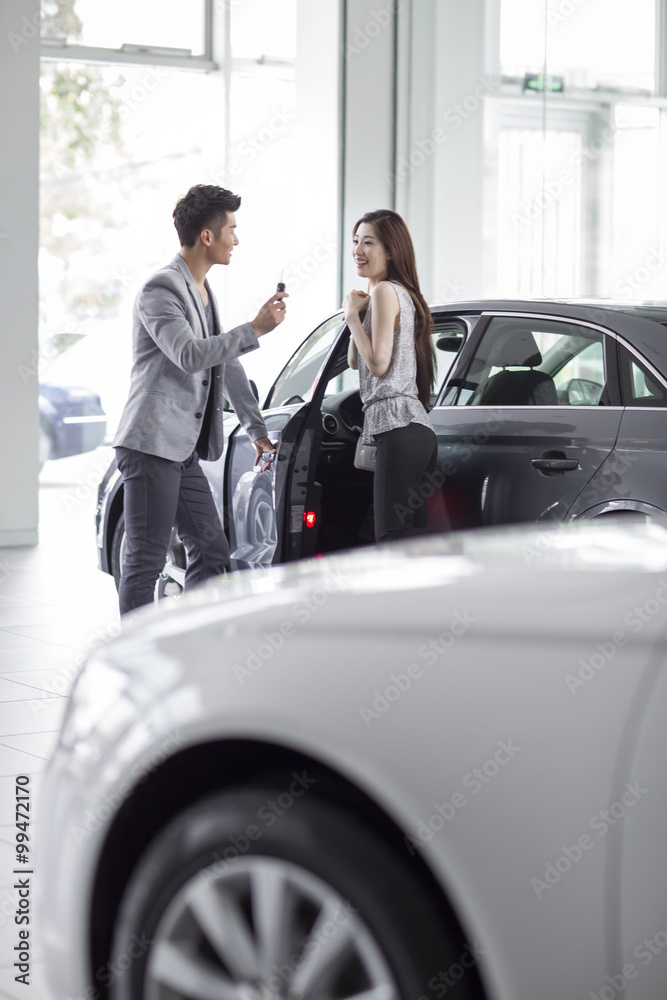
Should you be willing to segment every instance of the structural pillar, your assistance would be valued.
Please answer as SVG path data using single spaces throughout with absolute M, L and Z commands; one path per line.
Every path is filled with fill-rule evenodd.
M 39 364 L 38 341 L 38 271 L 39 228 L 38 215 L 39 185 L 39 73 L 40 57 L 39 0 L 3 0 L 0 9 L 0 132 L 3 138 L 3 155 L 0 159 L 0 408 L 0 546 L 36 545 L 38 538 L 38 386 Z

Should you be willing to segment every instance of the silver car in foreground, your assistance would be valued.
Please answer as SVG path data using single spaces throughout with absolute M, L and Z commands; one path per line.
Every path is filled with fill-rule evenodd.
M 667 993 L 667 725 L 666 620 L 667 530 L 659 524 L 600 523 L 584 525 L 477 530 L 230 575 L 180 599 L 136 614 L 117 638 L 91 656 L 76 684 L 47 782 L 43 834 L 44 930 L 51 979 L 58 997 L 220 1000 L 429 1000 L 446 997 L 498 1000 L 663 1000 Z

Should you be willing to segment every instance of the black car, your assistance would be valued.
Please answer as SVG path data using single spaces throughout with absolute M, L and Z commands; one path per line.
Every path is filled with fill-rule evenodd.
M 432 307 L 437 364 L 437 381 L 430 415 L 438 437 L 438 466 L 430 481 L 406 501 L 411 505 L 429 503 L 429 527 L 440 530 L 506 523 L 588 519 L 611 514 L 660 517 L 667 511 L 667 306 L 543 301 L 476 301 Z M 306 338 L 277 378 L 262 405 L 269 435 L 279 448 L 278 460 L 270 472 L 254 471 L 255 450 L 231 412 L 225 414 L 227 445 L 216 463 L 202 463 L 230 541 L 233 569 L 260 566 L 372 543 L 372 474 L 353 467 L 355 446 L 363 419 L 357 372 L 347 367 L 348 330 L 339 312 L 320 325 Z M 123 543 L 122 482 L 113 462 L 100 486 L 96 518 L 100 568 L 119 579 Z M 182 587 L 186 557 L 175 535 L 158 593 Z

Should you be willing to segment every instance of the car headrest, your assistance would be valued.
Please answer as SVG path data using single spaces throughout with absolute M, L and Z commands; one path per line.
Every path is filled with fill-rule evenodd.
M 505 367 L 520 366 L 533 368 L 539 366 L 542 362 L 542 356 L 532 333 L 527 330 L 515 330 L 505 337 L 497 345 L 488 360 L 496 367 Z

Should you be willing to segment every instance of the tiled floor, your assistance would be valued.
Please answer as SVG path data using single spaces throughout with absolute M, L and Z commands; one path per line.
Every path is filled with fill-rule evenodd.
M 119 620 L 114 582 L 97 569 L 94 533 L 94 511 L 97 485 L 113 452 L 105 447 L 91 453 L 46 463 L 40 478 L 40 543 L 37 547 L 0 549 L 0 998 L 24 998 L 28 1000 L 53 1000 L 46 982 L 39 938 L 39 913 L 31 938 L 34 950 L 29 987 L 15 981 L 14 946 L 18 941 L 14 915 L 17 899 L 13 876 L 16 830 L 14 824 L 15 779 L 18 774 L 29 776 L 32 798 L 31 833 L 40 838 L 39 815 L 41 780 L 57 738 L 70 685 L 86 650 L 117 629 Z M 35 898 L 39 898 L 39 866 L 37 862 L 33 879 Z

